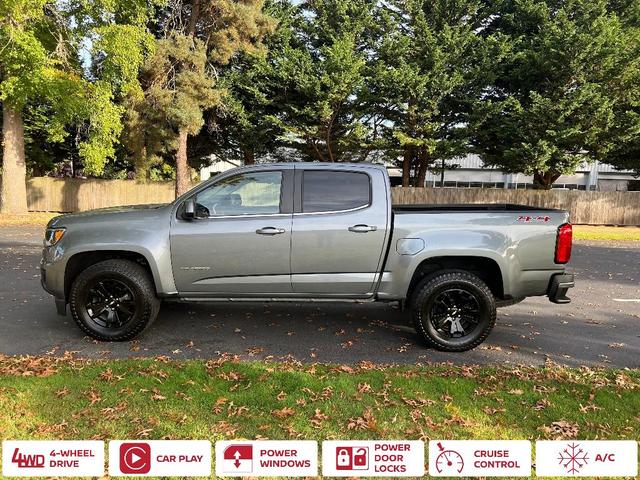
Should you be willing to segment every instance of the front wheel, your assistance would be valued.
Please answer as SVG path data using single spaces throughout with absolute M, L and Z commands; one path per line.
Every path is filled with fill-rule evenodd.
M 416 289 L 412 301 L 413 316 L 416 330 L 429 345 L 443 351 L 458 352 L 470 350 L 481 344 L 488 336 L 495 324 L 496 318 L 496 308 L 494 296 L 485 283 L 475 275 L 464 271 L 446 271 L 424 280 Z
M 146 270 L 140 265 L 132 261 L 119 259 L 100 261 L 81 272 L 72 284 L 69 301 L 71 313 L 78 326 L 91 337 L 103 341 L 124 341 L 132 339 L 150 325 L 158 314 L 160 302 L 156 296 L 153 284 Z

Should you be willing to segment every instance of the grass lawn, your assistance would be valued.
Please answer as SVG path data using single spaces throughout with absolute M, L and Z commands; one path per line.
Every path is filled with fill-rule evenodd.
M 364 363 L 351 367 L 282 362 L 248 363 L 229 357 L 214 361 L 170 361 L 166 359 L 86 361 L 72 359 L 0 357 L 0 430 L 4 439 L 227 439 L 420 439 L 548 439 L 563 438 L 596 439 L 635 439 L 640 428 L 640 370 L 571 369 L 550 365 L 543 368 L 525 367 L 456 367 L 448 365 L 397 367 Z
M 579 240 L 602 240 L 635 241 L 640 241 L 640 227 L 625 227 L 603 226 L 573 225 L 573 238 Z

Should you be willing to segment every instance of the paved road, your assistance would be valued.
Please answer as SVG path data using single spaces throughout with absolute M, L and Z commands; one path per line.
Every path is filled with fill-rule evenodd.
M 390 305 L 284 304 L 219 303 L 215 304 L 164 304 L 157 322 L 136 341 L 117 344 L 100 343 L 83 336 L 70 317 L 57 317 L 52 299 L 40 289 L 38 268 L 41 228 L 0 228 L 0 352 L 7 354 L 52 354 L 74 351 L 83 356 L 108 358 L 165 355 L 175 358 L 216 357 L 221 352 L 235 353 L 249 359 L 292 357 L 309 362 L 355 363 L 364 360 L 389 363 L 443 362 L 493 364 L 513 363 L 540 364 L 547 358 L 559 363 L 571 365 L 605 365 L 617 367 L 640 367 L 640 303 L 626 300 L 640 299 L 640 243 L 577 243 L 571 266 L 577 275 L 577 287 L 570 293 L 573 301 L 570 305 L 560 306 L 552 304 L 544 298 L 531 298 L 518 305 L 499 310 L 497 326 L 485 344 L 473 351 L 460 354 L 447 354 L 425 348 L 409 325 L 409 315 Z

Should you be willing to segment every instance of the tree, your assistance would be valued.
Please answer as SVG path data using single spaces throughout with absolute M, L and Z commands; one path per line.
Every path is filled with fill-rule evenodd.
M 427 170 L 433 165 L 463 154 L 469 150 L 468 116 L 474 102 L 491 80 L 491 64 L 501 57 L 504 48 L 498 34 L 482 36 L 478 33 L 482 26 L 481 3 L 475 0 L 397 0 L 382 4 L 378 21 L 382 31 L 372 83 L 379 97 L 386 99 L 385 111 L 390 127 L 387 133 L 390 149 L 402 155 L 403 185 L 425 186 Z
M 371 129 L 363 97 L 365 90 L 367 57 L 371 53 L 369 37 L 373 23 L 372 12 L 376 4 L 371 0 L 321 0 L 301 2 L 281 9 L 277 38 L 273 40 L 267 59 L 267 68 L 271 69 L 273 103 L 276 107 L 272 117 L 281 131 L 280 146 L 297 153 L 301 159 L 331 162 L 364 160 L 367 156 Z
M 161 13 L 159 20 L 161 37 L 157 42 L 154 54 L 147 61 L 142 73 L 143 97 L 136 98 L 134 103 L 130 105 L 132 124 L 144 128 L 151 123 L 163 129 L 156 132 L 138 148 L 140 158 L 148 158 L 169 145 L 175 147 L 176 179 L 176 196 L 183 193 L 191 186 L 188 163 L 188 139 L 200 131 L 204 122 L 203 112 L 220 104 L 224 93 L 216 81 L 218 67 L 228 63 L 237 52 L 251 52 L 260 48 L 262 39 L 274 26 L 273 20 L 262 12 L 263 0 L 230 1 L 226 0 L 193 0 L 189 2 L 172 2 Z M 160 139 L 159 144 L 152 139 Z
M 114 152 L 114 145 L 121 127 L 120 118 L 121 110 L 112 100 L 117 91 L 125 91 L 135 80 L 135 74 L 141 58 L 137 44 L 144 35 L 144 25 L 148 4 L 142 0 L 57 2 L 42 0 L 5 0 L 0 5 L 0 94 L 3 106 L 3 168 L 1 208 L 3 213 L 26 213 L 26 170 L 23 115 L 25 107 L 32 105 L 45 106 L 51 114 L 42 126 L 49 141 L 62 142 L 68 135 L 67 124 L 77 125 L 78 152 L 86 171 L 96 174 L 103 170 L 106 161 Z M 87 75 L 79 51 L 86 39 L 92 40 L 92 59 L 102 58 L 102 64 L 95 63 L 100 76 Z
M 508 172 L 522 172 L 533 175 L 536 188 L 549 189 L 560 175 L 573 173 L 581 162 L 605 158 L 615 139 L 612 130 L 616 115 L 617 93 L 627 88 L 628 74 L 638 59 L 631 61 L 627 43 L 629 37 L 617 15 L 607 9 L 607 0 L 502 0 L 487 3 L 489 23 L 482 34 L 498 32 L 508 36 L 512 48 L 511 53 L 496 65 L 498 76 L 494 86 L 485 94 L 476 114 L 475 143 L 485 163 L 499 167 Z
M 632 170 L 640 176 L 640 67 L 637 62 L 640 57 L 640 4 L 633 0 L 620 0 L 610 2 L 610 9 L 620 18 L 623 28 L 625 49 L 618 54 L 625 56 L 620 60 L 626 64 L 625 73 L 620 76 L 625 81 L 612 83 L 608 91 L 615 97 L 614 112 L 614 125 L 611 131 L 611 148 L 607 151 L 603 160 L 619 169 Z

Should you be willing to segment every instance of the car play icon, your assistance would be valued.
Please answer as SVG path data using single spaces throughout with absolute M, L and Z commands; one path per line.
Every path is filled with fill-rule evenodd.
M 151 468 L 151 449 L 149 444 L 142 442 L 138 442 L 134 443 L 124 443 L 120 445 L 120 471 L 125 474 L 148 474 Z

